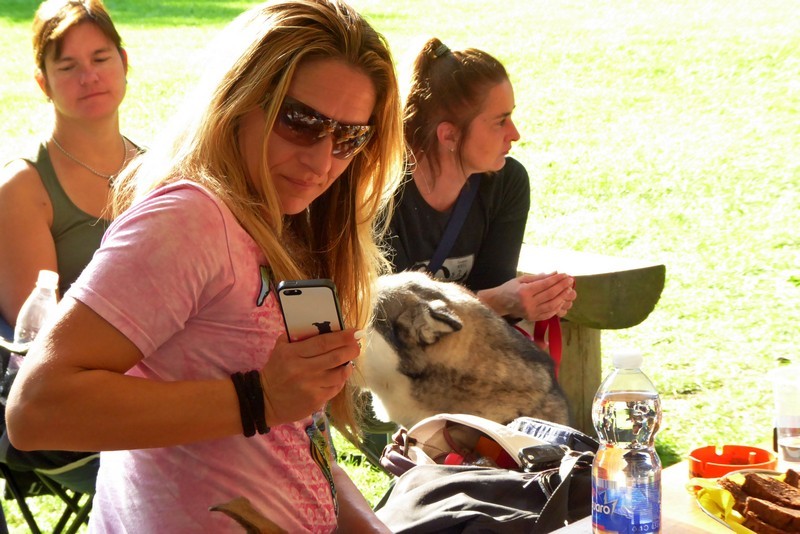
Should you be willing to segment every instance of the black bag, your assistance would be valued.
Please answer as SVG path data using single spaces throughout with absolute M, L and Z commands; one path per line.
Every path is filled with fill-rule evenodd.
M 572 428 L 532 418 L 522 418 L 505 426 L 480 418 L 455 414 L 441 414 L 423 421 L 408 430 L 402 429 L 395 435 L 395 442 L 386 447 L 381 463 L 392 472 L 401 472 L 375 510 L 379 518 L 396 533 L 547 533 L 590 515 L 591 511 L 591 466 L 598 443 L 590 437 Z M 515 459 L 516 465 L 506 468 L 471 465 L 441 465 L 454 452 L 461 456 L 476 436 L 494 441 Z

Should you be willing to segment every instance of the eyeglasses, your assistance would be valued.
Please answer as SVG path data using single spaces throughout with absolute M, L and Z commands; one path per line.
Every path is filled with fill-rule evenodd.
M 312 146 L 330 134 L 333 140 L 332 156 L 338 159 L 349 159 L 365 147 L 372 136 L 374 132 L 372 125 L 353 125 L 343 124 L 320 113 L 308 106 L 286 95 L 281 106 L 272 130 L 288 142 L 301 146 Z

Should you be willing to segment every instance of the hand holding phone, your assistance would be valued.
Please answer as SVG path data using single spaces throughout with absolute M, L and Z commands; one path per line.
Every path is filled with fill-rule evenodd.
M 282 281 L 278 284 L 277 293 L 289 341 L 294 342 L 325 333 L 344 330 L 344 326 L 335 285 L 330 279 L 312 279 L 310 280 L 294 280 Z
M 268 419 L 272 424 L 281 424 L 298 420 L 322 409 L 344 386 L 352 373 L 352 361 L 359 356 L 359 348 L 356 344 L 358 332 L 346 331 L 342 320 L 335 286 L 332 281 L 325 279 L 310 280 L 292 280 L 279 282 L 276 293 L 287 332 L 287 339 L 279 338 L 261 372 L 262 382 L 268 402 L 266 408 Z M 322 333 L 336 333 L 330 336 L 318 336 Z

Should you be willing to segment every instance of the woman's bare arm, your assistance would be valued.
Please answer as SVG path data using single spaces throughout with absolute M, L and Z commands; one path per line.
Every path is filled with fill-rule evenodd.
M 86 305 L 67 296 L 60 306 L 58 320 L 37 337 L 16 380 L 9 399 L 6 415 L 10 439 L 16 447 L 25 450 L 107 450 L 164 447 L 234 435 L 242 432 L 238 399 L 231 379 L 164 382 L 123 375 L 142 358 L 142 354 L 130 340 Z M 291 343 L 280 338 L 262 373 L 267 424 L 271 426 L 299 420 L 320 409 L 339 392 L 352 372 L 350 361 L 358 357 L 360 349 L 354 336 L 355 330 L 350 329 Z
M 334 463 L 332 467 L 332 471 L 339 501 L 340 509 L 337 532 L 346 533 L 352 532 L 367 533 L 388 533 L 392 532 L 377 517 L 366 500 L 344 470 L 338 465 Z
M 88 307 L 68 297 L 62 304 L 63 312 L 52 329 L 42 331 L 35 341 L 16 380 L 9 399 L 6 414 L 9 436 L 15 446 L 24 450 L 60 449 L 67 450 L 109 450 L 168 446 L 241 433 L 237 395 L 230 380 L 162 382 L 123 375 L 142 357 L 137 347 L 117 330 Z
M 50 230 L 52 219 L 52 207 L 36 170 L 28 163 L 22 160 L 15 160 L 0 171 L 0 259 L 0 314 L 10 325 L 14 325 L 19 311 L 26 298 L 34 288 L 39 269 L 57 271 L 55 246 Z

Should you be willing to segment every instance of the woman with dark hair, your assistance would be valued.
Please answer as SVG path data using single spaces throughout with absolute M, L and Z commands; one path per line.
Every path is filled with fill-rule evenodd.
M 13 160 L 0 170 L 0 319 L 9 326 L 8 331 L 0 331 L 0 335 L 10 340 L 21 305 L 33 289 L 40 269 L 58 272 L 60 295 L 64 294 L 91 259 L 109 223 L 110 184 L 139 152 L 138 147 L 120 133 L 118 110 L 126 92 L 127 55 L 113 21 L 101 0 L 47 0 L 38 7 L 32 25 L 36 82 L 52 106 L 54 118 L 53 128 L 30 156 Z M 19 451 L 9 445 L 7 434 L 0 436 L 0 458 L 15 470 L 58 469 L 51 477 L 71 489 L 85 493 L 94 491 L 98 460 L 93 453 L 45 450 Z M 71 464 L 86 461 L 77 469 L 60 469 Z
M 505 69 L 499 61 L 481 50 L 452 51 L 437 38 L 427 42 L 415 60 L 410 91 L 406 101 L 404 118 L 405 136 L 410 153 L 410 175 L 396 193 L 396 206 L 391 223 L 389 244 L 394 270 L 429 270 L 436 278 L 462 283 L 477 294 L 478 298 L 500 315 L 534 321 L 565 315 L 575 298 L 572 278 L 563 273 L 517 276 L 517 266 L 530 205 L 530 187 L 526 170 L 519 162 L 508 156 L 511 147 L 520 137 L 512 118 L 515 105 L 513 88 Z M 437 251 L 460 196 L 478 188 L 458 233 L 440 264 L 431 269 L 431 261 Z
M 101 0 L 48 0 L 39 6 L 33 21 L 33 46 L 36 82 L 53 107 L 54 128 L 31 156 L 13 160 L 0 170 L 0 266 L 0 316 L 13 328 L 21 306 L 34 287 L 39 270 L 58 271 L 61 296 L 68 289 L 92 257 L 109 223 L 110 184 L 138 152 L 137 146 L 120 133 L 118 109 L 126 93 L 127 55 L 115 26 Z
M 90 528 L 98 532 L 224 532 L 234 530 L 233 521 L 208 508 L 241 496 L 287 532 L 387 532 L 332 454 L 326 414 L 339 426 L 355 428 L 351 362 L 360 355 L 359 332 L 370 322 L 372 281 L 386 266 L 377 244 L 378 215 L 384 211 L 402 167 L 402 128 L 399 97 L 391 55 L 384 40 L 356 11 L 340 0 L 276 0 L 254 7 L 234 21 L 210 47 L 209 70 L 172 127 L 114 183 L 114 219 L 98 252 L 64 298 L 52 326 L 38 334 L 11 394 L 7 413 L 10 439 L 17 447 L 103 450 Z M 346 329 L 288 343 L 273 286 L 277 280 L 328 278 L 336 282 Z

